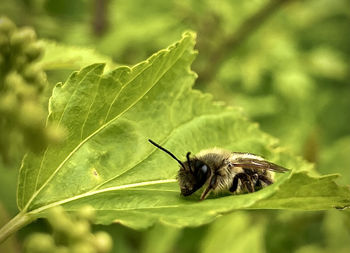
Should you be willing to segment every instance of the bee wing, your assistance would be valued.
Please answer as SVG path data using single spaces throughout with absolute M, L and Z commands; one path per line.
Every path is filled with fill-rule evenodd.
M 235 162 L 231 163 L 236 167 L 243 167 L 243 168 L 267 170 L 276 172 L 283 173 L 289 171 L 289 169 L 283 167 L 270 162 L 264 160 L 260 160 L 251 158 L 239 158 Z

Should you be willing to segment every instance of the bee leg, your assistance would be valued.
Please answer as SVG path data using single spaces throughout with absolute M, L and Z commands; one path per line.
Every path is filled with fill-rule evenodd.
M 246 188 L 249 194 L 250 193 L 255 192 L 255 190 L 250 179 L 249 180 L 244 182 Z
M 229 191 L 233 193 L 234 192 L 237 190 L 238 184 L 238 178 L 236 175 L 233 180 L 232 186 L 230 187 Z
M 253 173 L 255 174 L 251 175 L 251 182 L 255 192 L 257 190 L 261 189 L 259 187 L 259 183 L 261 183 L 259 179 L 259 175 L 257 173 Z
M 201 195 L 200 200 L 204 200 L 208 195 L 212 189 L 209 185 L 203 192 Z
M 257 190 L 259 190 L 264 186 L 260 183 L 263 181 L 259 178 L 261 177 L 259 177 L 255 184 L 255 189 Z
M 259 179 L 259 175 L 256 173 L 252 175 L 251 178 L 253 182 L 253 184 L 257 184 L 256 183 Z
M 211 178 L 210 182 L 206 189 L 203 192 L 200 198 L 200 200 L 204 200 L 208 195 L 212 189 L 216 186 L 217 180 L 217 176 L 215 173 Z
M 271 185 L 273 183 L 272 179 L 269 178 L 269 177 L 262 175 L 261 176 L 260 174 L 259 179 L 258 181 L 262 181 L 263 182 L 267 185 Z
M 238 175 L 237 173 L 235 177 L 239 177 L 237 178 L 241 180 L 242 185 L 244 185 L 244 186 L 248 192 L 249 193 L 254 192 L 255 190 L 252 183 L 250 176 L 244 173 L 239 173 Z

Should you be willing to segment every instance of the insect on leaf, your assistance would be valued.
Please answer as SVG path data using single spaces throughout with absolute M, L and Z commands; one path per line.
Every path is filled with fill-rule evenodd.
M 158 221 L 179 226 L 198 225 L 211 221 L 220 214 L 237 209 L 254 208 L 271 208 L 320 209 L 328 208 L 349 203 L 348 190 L 334 185 L 332 176 L 324 179 L 313 178 L 302 172 L 310 167 L 305 162 L 284 154 L 280 154 L 275 150 L 276 140 L 260 131 L 256 125 L 248 121 L 237 108 L 228 108 L 218 103 L 212 102 L 211 97 L 191 89 L 196 76 L 189 68 L 197 53 L 193 50 L 195 35 L 191 33 L 186 33 L 181 40 L 164 50 L 158 52 L 145 61 L 132 67 L 120 67 L 110 72 L 104 73 L 104 64 L 94 64 L 73 73 L 65 83 L 56 85 L 50 100 L 48 121 L 58 124 L 66 129 L 67 139 L 59 146 L 50 146 L 41 155 L 29 154 L 25 157 L 20 172 L 18 191 L 18 205 L 21 210 L 35 217 L 42 217 L 50 207 L 61 205 L 68 211 L 74 211 L 87 204 L 93 206 L 97 211 L 96 222 L 104 224 L 119 222 L 134 228 L 146 227 Z M 179 164 L 149 143 L 147 139 L 153 139 L 174 153 L 180 159 L 184 159 L 186 152 L 190 151 L 194 154 L 202 149 L 216 146 L 235 151 L 255 153 L 294 171 L 277 175 L 276 183 L 258 192 L 243 195 L 214 197 L 198 203 L 197 195 L 186 198 L 180 196 L 178 185 L 175 179 Z M 293 201 L 288 205 L 277 200 L 294 195 L 294 189 L 301 186 L 306 182 L 311 186 L 305 194 L 298 192 L 299 201 Z M 307 195 L 311 193 L 316 197 L 311 205 Z M 317 187 L 322 184 L 322 191 Z

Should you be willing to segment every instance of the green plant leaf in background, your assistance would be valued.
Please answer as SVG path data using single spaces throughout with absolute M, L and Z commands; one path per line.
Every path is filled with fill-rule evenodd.
M 40 44 L 45 50 L 44 57 L 40 60 L 40 64 L 44 70 L 62 70 L 60 69 L 69 70 L 76 70 L 88 65 L 98 62 L 102 62 L 106 63 L 105 70 L 111 70 L 117 66 L 117 64 L 113 63 L 112 59 L 106 56 L 100 54 L 94 50 L 90 48 L 84 47 L 70 46 L 62 44 L 59 44 L 53 41 L 47 40 L 40 40 Z M 64 55 L 64 57 L 61 56 Z
M 105 63 L 104 71 L 109 71 L 120 65 L 115 63 L 109 56 L 102 55 L 95 50 L 91 48 L 87 47 L 82 47 L 67 45 L 49 40 L 40 40 L 39 43 L 45 50 L 44 54 L 42 58 L 39 63 L 42 68 L 50 74 L 48 76 L 50 83 L 55 83 L 59 82 L 68 78 L 72 71 L 76 71 L 88 65 L 94 64 L 98 62 Z M 52 94 L 47 94 L 48 97 Z M 51 89 L 48 91 L 51 93 Z
M 29 154 L 25 157 L 20 171 L 17 203 L 21 211 L 18 223 L 24 223 L 36 218 L 45 216 L 48 209 L 61 204 L 68 211 L 74 211 L 87 204 L 96 209 L 96 223 L 103 224 L 118 222 L 133 228 L 141 228 L 149 226 L 158 221 L 178 226 L 194 226 L 209 222 L 219 215 L 236 209 L 257 208 L 277 208 L 318 210 L 350 205 L 349 188 L 337 186 L 333 181 L 334 176 L 312 177 L 307 174 L 311 166 L 303 161 L 276 150 L 276 140 L 260 131 L 256 125 L 248 121 L 237 108 L 226 108 L 221 104 L 212 102 L 210 97 L 191 89 L 196 75 L 190 71 L 190 66 L 195 56 L 193 49 L 195 35 L 187 32 L 179 42 L 159 52 L 132 68 L 120 67 L 107 74 L 103 74 L 104 64 L 94 64 L 72 74 L 65 84 L 57 85 L 50 100 L 48 120 L 66 128 L 67 140 L 59 146 L 50 147 L 40 155 Z M 180 197 L 175 177 L 178 169 L 177 163 L 147 142 L 148 137 L 164 145 L 181 159 L 188 150 L 195 153 L 203 149 L 217 146 L 235 151 L 247 151 L 260 154 L 273 161 L 291 169 L 291 173 L 278 175 L 276 183 L 260 191 L 250 194 L 231 196 L 215 197 L 199 202 L 197 194 L 188 198 Z M 277 201 L 282 200 L 295 199 L 288 204 Z M 295 191 L 300 188 L 306 187 L 307 191 Z M 314 200 L 310 203 L 310 193 Z
M 231 214 L 220 218 L 211 226 L 210 226 L 205 238 L 202 241 L 201 248 L 201 252 L 206 253 L 214 252 L 229 253 L 233 251 L 238 253 L 245 252 L 260 253 L 264 252 L 264 243 L 263 239 L 264 227 L 264 223 L 258 219 L 254 220 L 247 213 L 241 212 L 235 212 Z

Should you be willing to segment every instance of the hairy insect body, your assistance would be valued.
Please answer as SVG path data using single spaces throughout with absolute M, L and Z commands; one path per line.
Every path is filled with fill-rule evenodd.
M 214 193 L 230 192 L 233 194 L 239 194 L 253 192 L 258 190 L 272 183 L 273 183 L 273 175 L 267 169 L 260 170 L 241 167 L 233 166 L 243 159 L 247 159 L 261 161 L 265 160 L 259 156 L 250 153 L 230 152 L 222 149 L 214 148 L 215 149 L 204 150 L 199 153 L 196 157 L 207 164 L 211 170 L 211 175 L 216 175 L 216 181 L 211 188 Z M 204 184 L 204 188 L 208 187 L 211 181 L 209 178 Z
M 232 184 L 233 179 L 236 174 L 243 172 L 242 168 L 238 168 L 228 167 L 231 154 L 225 150 L 214 148 L 215 149 L 205 150 L 201 151 L 196 157 L 206 163 L 209 167 L 212 175 L 218 175 L 216 184 L 213 190 L 216 193 L 218 193 L 229 189 Z M 209 178 L 204 185 L 207 186 L 210 182 Z
M 181 194 L 185 196 L 191 195 L 199 189 L 204 187 L 200 200 L 205 199 L 211 192 L 218 193 L 227 191 L 233 194 L 249 193 L 256 191 L 273 183 L 273 178 L 271 172 L 277 172 L 282 173 L 289 170 L 266 160 L 259 156 L 249 153 L 232 152 L 217 148 L 202 151 L 194 157 L 190 157 L 190 151 L 186 156 L 187 160 L 183 162 L 178 159 L 169 151 L 150 140 L 149 141 L 154 145 L 168 154 L 180 164 L 180 168 L 178 172 L 178 178 Z

